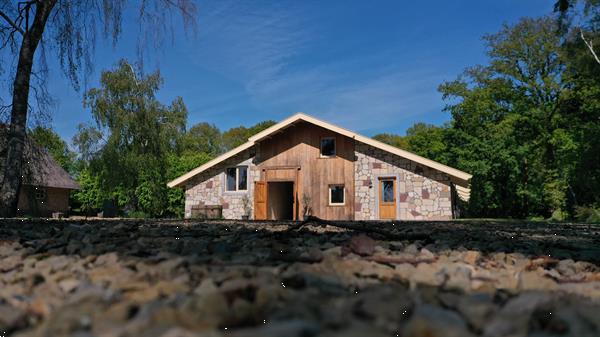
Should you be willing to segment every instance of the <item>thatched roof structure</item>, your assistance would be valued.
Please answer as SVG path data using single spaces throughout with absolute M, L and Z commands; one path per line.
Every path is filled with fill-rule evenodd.
M 38 145 L 28 138 L 26 141 L 23 172 L 23 184 L 28 185 L 57 188 L 70 189 L 79 189 L 80 185 L 58 164 L 45 148 Z M 4 172 L 5 158 L 7 150 L 7 142 L 8 126 L 0 124 L 0 175 Z

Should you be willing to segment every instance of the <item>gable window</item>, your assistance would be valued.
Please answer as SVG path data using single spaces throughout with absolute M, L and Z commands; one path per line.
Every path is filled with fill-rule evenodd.
M 336 155 L 336 141 L 335 137 L 323 137 L 325 138 L 321 138 L 320 149 L 320 153 L 321 157 L 332 157 Z
M 247 190 L 247 173 L 248 171 L 246 166 L 241 166 L 239 167 L 227 168 L 225 173 L 226 175 L 226 191 L 243 191 Z
M 329 187 L 329 205 L 344 205 L 345 203 L 345 190 L 344 185 L 332 185 L 330 186 Z

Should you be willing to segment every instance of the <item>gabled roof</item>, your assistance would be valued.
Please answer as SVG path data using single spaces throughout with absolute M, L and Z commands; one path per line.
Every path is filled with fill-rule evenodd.
M 39 148 L 32 157 L 33 163 L 30 162 L 29 167 L 30 172 L 29 176 L 25 176 L 23 180 L 23 184 L 38 186 L 57 188 L 76 190 L 80 189 L 80 185 L 73 179 L 67 171 L 60 166 L 48 152 L 45 148 Z
M 22 183 L 28 185 L 68 189 L 80 189 L 80 185 L 57 163 L 47 150 L 38 145 L 28 137 L 25 140 L 23 171 L 23 179 Z M 6 137 L 8 133 L 8 128 L 5 124 L 0 124 L 0 173 L 5 165 L 5 157 L 7 148 L 6 143 Z
M 468 182 L 472 175 L 462 171 L 412 153 L 378 141 L 332 124 L 323 121 L 303 113 L 298 113 L 268 128 L 249 138 L 247 142 L 232 150 L 193 170 L 168 183 L 168 187 L 175 187 L 180 186 L 188 180 L 202 172 L 216 165 L 221 162 L 234 156 L 250 148 L 262 140 L 281 132 L 288 127 L 299 122 L 307 122 L 346 136 L 355 140 L 426 166 L 447 174 L 452 177 L 454 182 L 462 187 L 459 192 L 459 197 L 468 196 Z

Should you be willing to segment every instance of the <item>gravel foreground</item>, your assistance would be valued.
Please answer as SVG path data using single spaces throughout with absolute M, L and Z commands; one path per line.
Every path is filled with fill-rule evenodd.
M 0 220 L 0 336 L 161 336 L 165 337 L 210 336 L 306 337 L 311 336 L 403 336 L 407 337 L 532 336 L 600 336 L 600 225 L 476 221 L 440 222 L 353 223 L 374 232 L 367 233 L 328 226 L 306 226 L 298 230 L 288 230 L 288 223 L 163 221 L 72 221 Z

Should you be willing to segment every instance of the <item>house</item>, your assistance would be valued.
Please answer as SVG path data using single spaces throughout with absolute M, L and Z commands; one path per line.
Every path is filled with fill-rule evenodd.
M 168 183 L 168 187 L 181 187 L 185 189 L 185 218 L 211 215 L 228 219 L 238 219 L 247 217 L 258 220 L 297 220 L 308 214 L 330 220 L 371 220 L 388 219 L 411 220 L 443 220 L 455 217 L 458 200 L 468 200 L 470 174 L 323 121 L 302 113 L 298 113 L 267 129 L 249 138 L 247 142 Z
M 42 148 L 27 138 L 24 155 L 23 178 L 18 200 L 18 209 L 17 213 L 21 215 L 50 216 L 54 213 L 59 212 L 67 215 L 70 210 L 69 203 L 70 192 L 80 188 L 79 184 L 56 162 L 46 149 Z M 6 147 L 6 134 L 8 130 L 6 126 L 0 125 L 0 174 L 4 171 Z

